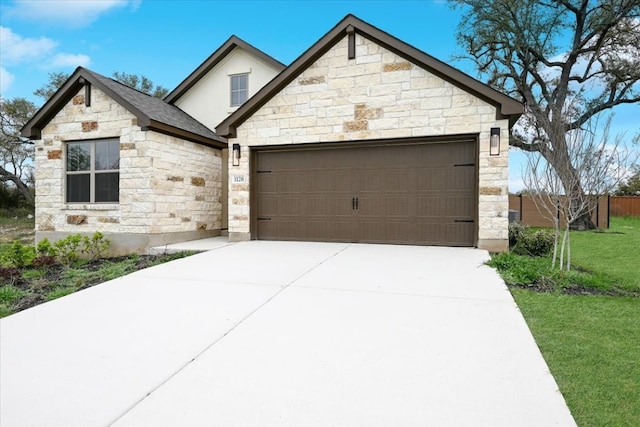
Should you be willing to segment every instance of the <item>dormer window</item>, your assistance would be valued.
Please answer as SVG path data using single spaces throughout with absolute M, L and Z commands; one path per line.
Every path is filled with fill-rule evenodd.
M 231 102 L 230 103 L 231 107 L 236 107 L 242 105 L 248 98 L 248 74 L 239 74 L 235 75 L 231 75 L 230 78 L 231 87 L 230 98 Z

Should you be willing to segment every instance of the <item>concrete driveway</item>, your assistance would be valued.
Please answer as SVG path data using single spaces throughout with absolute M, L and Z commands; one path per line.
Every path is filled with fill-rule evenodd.
M 230 245 L 126 276 L 0 320 L 0 425 L 9 427 L 32 426 L 401 426 L 576 426 L 513 299 L 495 271 L 483 265 L 489 255 L 483 250 L 404 246 L 252 241 Z

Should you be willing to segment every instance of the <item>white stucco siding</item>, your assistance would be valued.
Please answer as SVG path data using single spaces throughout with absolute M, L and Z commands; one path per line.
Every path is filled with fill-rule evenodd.
M 479 220 L 478 245 L 490 249 L 496 245 L 502 248 L 507 238 L 508 218 L 508 119 L 497 119 L 496 107 L 358 34 L 356 38 L 356 58 L 349 61 L 346 36 L 311 65 L 237 128 L 237 137 L 230 139 L 229 143 L 240 143 L 242 151 L 241 163 L 238 167 L 229 166 L 230 175 L 245 175 L 246 182 L 239 184 L 229 183 L 229 235 L 250 236 L 250 185 L 249 148 L 270 145 L 297 144 L 465 134 L 477 134 L 479 142 L 479 159 L 478 212 Z M 501 156 L 489 157 L 489 139 L 492 126 L 501 128 Z
M 208 127 L 213 130 L 224 119 L 238 107 L 230 107 L 230 75 L 248 73 L 248 97 L 252 96 L 281 71 L 241 48 L 237 47 L 206 74 L 174 104 Z

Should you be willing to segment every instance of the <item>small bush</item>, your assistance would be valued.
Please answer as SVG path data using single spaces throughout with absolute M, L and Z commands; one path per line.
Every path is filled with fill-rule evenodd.
M 513 222 L 509 224 L 508 230 L 509 244 L 510 248 L 514 247 L 522 237 L 522 236 L 528 232 L 529 228 L 528 226 L 519 222 Z
M 8 264 L 17 268 L 22 268 L 31 265 L 35 256 L 35 251 L 33 246 L 25 245 L 16 240 L 3 255 L 4 263 Z
M 51 257 L 55 257 L 57 254 L 57 249 L 50 242 L 47 238 L 46 238 L 37 243 L 36 248 L 36 255 L 39 257 L 44 256 Z
M 79 259 L 79 248 L 82 241 L 82 237 L 79 233 L 74 235 L 69 235 L 63 239 L 56 241 L 54 245 L 57 252 L 57 256 L 62 264 L 69 265 Z
M 87 236 L 82 236 L 82 253 L 87 255 L 92 260 L 97 260 L 105 256 L 109 248 L 110 244 L 110 240 L 105 238 L 101 232 L 95 232 L 91 237 Z
M 535 231 L 526 233 L 523 236 L 520 241 L 522 244 L 523 249 L 528 255 L 540 257 L 549 254 L 553 248 L 554 244 L 554 233 L 545 229 L 540 229 Z
M 509 225 L 509 239 L 511 251 L 517 254 L 533 256 L 539 257 L 544 256 L 550 253 L 554 245 L 554 235 L 552 231 L 545 229 L 532 230 L 528 226 L 518 223 L 514 223 Z

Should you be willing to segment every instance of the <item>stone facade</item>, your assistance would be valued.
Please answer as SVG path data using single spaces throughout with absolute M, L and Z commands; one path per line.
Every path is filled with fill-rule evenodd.
M 232 240 L 250 239 L 250 148 L 268 145 L 298 144 L 466 134 L 478 134 L 479 145 L 478 246 L 491 250 L 506 250 L 508 241 L 508 120 L 497 119 L 496 107 L 472 95 L 356 33 L 356 58 L 348 60 L 347 36 L 341 40 L 237 128 L 237 136 L 228 142 L 241 145 L 241 166 L 229 166 L 230 176 L 243 176 L 245 182 L 235 183 L 231 178 L 229 185 L 229 235 Z M 500 156 L 489 157 L 489 140 L 491 127 L 502 128 Z
M 84 106 L 84 88 L 64 106 L 42 131 L 42 139 L 35 141 L 36 199 L 36 239 L 56 239 L 69 234 L 102 232 L 112 240 L 113 254 L 145 251 L 148 247 L 220 234 L 220 217 L 222 208 L 221 151 L 213 148 L 152 131 L 144 131 L 138 126 L 136 117 L 97 88 L 92 87 L 91 106 Z M 115 137 L 120 139 L 120 191 L 118 203 L 65 203 L 65 142 Z

